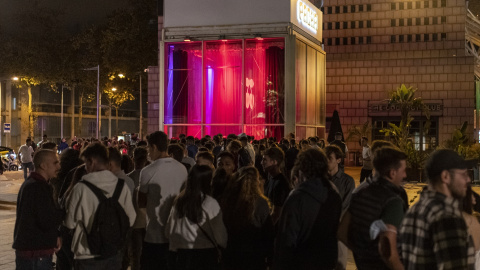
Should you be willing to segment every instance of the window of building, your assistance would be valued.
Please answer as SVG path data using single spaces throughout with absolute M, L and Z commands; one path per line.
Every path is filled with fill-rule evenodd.
M 351 21 L 351 29 L 355 29 L 356 27 L 356 22 L 355 21 Z
M 328 38 L 327 41 L 327 45 L 330 46 L 332 45 L 332 38 Z
M 428 1 L 424 1 L 424 8 L 429 8 L 429 1 L 427 0 Z
M 412 26 L 412 18 L 408 18 L 407 20 L 407 24 L 408 26 Z
M 356 10 L 356 6 L 355 5 L 351 5 L 350 9 L 351 7 L 351 11 L 353 14 Z
M 364 21 L 360 21 L 358 22 L 359 24 L 359 28 L 363 28 L 364 26 Z
M 416 1 L 416 9 L 420 9 L 421 7 L 421 2 L 420 1 Z
M 335 29 L 338 29 L 336 30 L 340 29 L 340 22 L 335 22 Z
M 343 13 L 348 13 L 348 6 L 343 6 Z
M 372 39 L 371 36 L 367 36 L 367 44 L 371 44 L 372 43 Z
M 403 10 L 404 8 L 404 4 L 405 3 L 401 2 L 399 4 L 399 10 Z
M 335 13 L 338 14 L 340 13 L 340 6 L 335 6 Z
M 420 42 L 421 40 L 421 35 L 420 34 L 416 34 L 416 42 Z
M 367 4 L 367 11 L 371 11 L 372 7 L 371 8 L 371 4 Z
M 336 37 L 338 38 L 335 38 L 335 45 L 340 45 L 340 38 Z
M 441 33 L 441 39 L 442 41 L 446 41 L 447 37 L 446 33 Z
M 361 44 L 364 44 L 364 37 L 359 37 L 359 42 L 357 43 Z
M 408 2 L 407 5 L 407 9 L 412 9 L 413 5 L 412 2 Z
M 392 27 L 396 26 L 396 19 L 391 19 L 391 25 Z
M 343 22 L 343 29 L 348 29 L 348 22 Z
M 411 123 L 411 127 L 409 131 L 411 139 L 414 144 L 416 150 L 422 150 L 422 151 L 435 149 L 438 145 L 438 117 L 431 117 L 429 123 L 430 127 L 426 130 L 427 121 L 424 117 L 414 117 L 414 119 Z M 398 126 L 400 123 L 400 117 L 389 117 L 372 117 L 372 140 L 389 140 L 381 130 L 385 129 L 390 127 L 390 122 Z
M 404 42 L 404 35 L 400 35 L 399 38 L 399 42 Z
M 446 23 L 446 16 L 442 16 L 441 19 L 441 23 L 444 24 Z
M 433 17 L 432 20 L 432 24 L 434 24 L 434 25 L 438 24 L 438 17 Z
M 407 36 L 407 40 L 408 42 L 412 42 L 412 35 L 410 34 L 408 35 Z
M 404 19 L 399 19 L 399 26 L 404 26 Z
M 351 44 L 354 45 L 356 44 L 356 38 L 355 37 L 351 37 Z
M 421 25 L 421 18 L 416 18 L 416 25 Z
M 424 34 L 424 41 L 429 41 L 430 39 L 429 38 L 429 34 Z
M 332 22 L 328 22 L 327 27 L 328 30 L 332 30 L 333 26 Z
M 360 5 L 358 6 L 359 12 L 363 12 L 364 10 L 364 5 Z
M 367 20 L 367 28 L 371 28 L 372 26 L 371 20 Z
M 332 14 L 332 7 L 330 6 L 331 7 L 327 7 L 327 14 Z
M 396 8 L 396 3 L 391 3 L 391 10 L 395 10 Z
M 438 41 L 438 35 L 439 34 L 435 33 L 433 34 L 432 35 L 432 40 L 434 41 Z
M 429 17 L 425 17 L 424 20 L 424 25 L 429 25 Z
M 349 38 L 345 37 L 343 39 L 343 45 L 348 45 L 348 39 Z
M 438 3 L 437 0 L 433 0 L 432 2 L 432 6 L 433 8 L 437 8 L 438 7 Z
M 396 41 L 396 36 L 395 35 L 391 35 L 391 43 L 395 43 Z
M 441 7 L 446 7 L 446 0 L 441 0 Z

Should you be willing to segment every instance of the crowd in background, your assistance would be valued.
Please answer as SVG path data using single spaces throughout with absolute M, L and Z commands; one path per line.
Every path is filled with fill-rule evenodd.
M 14 247 L 17 251 L 17 267 L 20 259 L 37 262 L 41 258 L 51 258 L 50 252 L 56 252 L 56 269 L 151 269 L 345 269 L 349 248 L 353 253 L 358 269 L 415 269 L 419 265 L 444 269 L 469 269 L 473 266 L 480 236 L 479 223 L 461 212 L 471 213 L 472 205 L 461 208 L 458 201 L 467 198 L 469 178 L 464 172 L 468 167 L 468 163 L 450 151 L 434 155 L 426 168 L 431 182 L 420 202 L 425 208 L 412 207 L 408 212 L 409 204 L 402 182 L 406 175 L 406 155 L 389 142 L 377 141 L 370 146 L 366 137 L 361 139 L 363 163 L 361 185 L 356 188 L 353 178 L 344 172 L 344 159 L 348 150 L 339 133 L 327 146 L 323 139 L 312 137 L 297 142 L 293 133 L 282 139 L 268 138 L 258 140 L 245 134 L 206 136 L 200 139 L 182 134 L 169 139 L 165 133 L 159 131 L 148 135 L 146 142 L 135 138 L 128 142 L 114 139 L 76 139 L 68 146 L 64 140 L 59 146 L 44 139 L 35 151 L 29 138 L 19 151 L 27 183 L 35 183 L 35 179 L 45 179 L 51 187 L 52 207 L 41 212 L 51 221 L 48 228 L 60 225 L 61 244 L 52 240 L 47 247 L 29 246 L 27 241 L 18 241 L 32 225 L 23 230 L 16 226 Z M 106 256 L 95 253 L 90 237 L 101 201 L 94 191 L 97 187 L 108 197 L 114 196 L 125 212 L 125 221 L 130 228 L 113 255 Z M 44 151 L 61 152 L 56 174 L 48 173 L 54 167 L 44 165 Z M 437 207 L 435 218 L 423 213 L 422 226 L 418 222 L 418 213 L 429 207 Z M 28 185 L 24 184 L 19 195 L 19 206 L 26 200 L 23 194 Z M 426 235 L 415 235 L 421 226 Z M 423 253 L 417 254 L 411 250 L 418 250 L 420 244 Z M 28 201 L 33 205 L 37 202 L 29 197 Z M 16 211 L 29 211 L 25 206 Z M 25 222 L 17 218 L 17 225 Z M 26 172 L 35 167 L 33 174 Z

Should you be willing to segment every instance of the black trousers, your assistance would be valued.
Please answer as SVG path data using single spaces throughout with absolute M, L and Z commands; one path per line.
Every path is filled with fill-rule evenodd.
M 369 170 L 365 169 L 362 168 L 361 171 L 360 179 L 360 183 L 362 183 L 367 177 L 371 176 L 373 170 Z
M 150 243 L 144 241 L 143 244 L 141 258 L 141 270 L 148 270 L 173 269 L 169 265 L 169 244 L 167 243 L 164 244 Z

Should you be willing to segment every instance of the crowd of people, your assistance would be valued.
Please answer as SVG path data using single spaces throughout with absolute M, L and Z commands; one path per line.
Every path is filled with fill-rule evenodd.
M 352 250 L 357 269 L 479 269 L 480 225 L 472 213 L 474 203 L 468 170 L 472 165 L 452 150 L 438 150 L 431 154 L 425 168 L 429 181 L 417 204 L 410 207 L 402 182 L 406 176 L 406 154 L 389 142 L 376 140 L 370 145 L 366 136 L 361 139 L 363 164 L 360 185 L 356 188 L 353 178 L 344 172 L 344 159 L 348 149 L 341 140 L 342 134 L 336 134 L 336 140 L 327 144 L 316 136 L 297 142 L 293 133 L 280 140 L 269 138 L 258 140 L 245 134 L 196 138 L 182 134 L 169 138 L 164 132 L 158 131 L 148 135 L 146 141 L 125 142 L 112 139 L 77 139 L 70 145 L 60 147 L 44 138 L 35 151 L 29 138 L 19 151 L 26 178 L 18 195 L 13 247 L 16 251 L 16 269 L 53 269 L 53 257 L 56 253 L 56 269 L 218 269 L 346 269 L 348 250 Z

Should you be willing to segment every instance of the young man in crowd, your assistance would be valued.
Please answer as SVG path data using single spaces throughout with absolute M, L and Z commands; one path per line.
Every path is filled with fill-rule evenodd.
M 214 161 L 214 157 L 212 153 L 207 151 L 201 151 L 197 153 L 195 161 L 196 161 L 196 164 L 201 165 L 205 165 L 210 167 L 213 171 L 215 170 Z
M 364 136 L 361 138 L 362 152 L 362 161 L 363 165 L 361 171 L 360 179 L 360 183 L 361 183 L 367 178 L 371 177 L 373 169 L 373 154 L 369 145 L 368 144 L 368 138 Z
M 336 139 L 329 144 L 331 145 L 335 145 L 339 147 L 342 150 L 344 157 L 347 157 L 348 149 L 347 145 L 342 141 L 343 136 L 342 132 L 336 132 L 334 138 Z M 345 159 L 346 158 L 342 158 L 341 167 L 342 171 L 345 165 L 344 161 Z
M 187 136 L 186 139 L 186 149 L 188 153 L 188 157 L 194 159 L 198 151 L 198 147 L 195 143 L 195 138 L 192 136 Z
M 396 246 L 397 232 L 407 207 L 401 197 L 401 185 L 403 180 L 406 176 L 406 154 L 398 149 L 388 147 L 384 147 L 376 150 L 373 164 L 377 173 L 378 179 L 366 187 L 353 194 L 351 200 L 350 205 L 342 220 L 338 233 L 339 239 L 351 249 L 358 269 L 401 269 L 401 263 Z M 382 233 L 372 236 L 371 231 L 372 226 L 384 229 L 379 229 Z
M 140 261 L 142 250 L 143 240 L 145 236 L 146 220 L 146 213 L 145 208 L 139 208 L 137 201 L 138 194 L 140 173 L 143 168 L 147 165 L 148 159 L 148 153 L 146 147 L 136 147 L 133 154 L 134 170 L 127 175 L 133 180 L 135 188 L 132 197 L 133 202 L 135 210 L 137 215 L 132 229 L 130 244 L 128 251 L 131 268 L 131 270 L 140 270 Z
M 26 180 L 28 175 L 32 172 L 34 168 L 33 161 L 33 159 L 32 161 L 34 151 L 32 147 L 32 142 L 31 138 L 27 138 L 25 144 L 20 147 L 18 151 L 22 165 L 23 170 L 24 174 L 24 180 Z M 27 168 L 28 170 L 28 174 L 27 173 Z
M 72 243 L 72 251 L 75 256 L 75 269 L 120 269 L 122 264 L 123 254 L 123 246 L 119 247 L 115 255 L 106 258 L 102 258 L 97 254 L 92 254 L 91 248 L 89 247 L 87 234 L 92 232 L 92 226 L 96 217 L 95 213 L 101 203 L 91 188 L 82 181 L 86 181 L 102 191 L 106 197 L 112 197 L 116 189 L 119 180 L 109 169 L 108 149 L 102 144 L 97 142 L 89 144 L 83 151 L 80 156 L 84 162 L 87 173 L 78 184 L 75 185 L 67 200 L 66 208 L 67 212 L 65 223 L 66 227 L 74 231 Z M 131 227 L 134 223 L 136 215 L 132 200 L 132 196 L 129 187 L 124 183 L 118 199 L 118 202 L 125 212 Z
M 335 145 L 331 145 L 326 147 L 325 148 L 325 153 L 327 157 L 328 163 L 328 172 L 330 179 L 334 184 L 338 191 L 342 201 L 342 215 L 347 209 L 350 203 L 352 192 L 355 187 L 355 183 L 354 179 L 343 171 L 339 169 L 339 165 L 343 156 L 341 149 Z M 339 247 L 338 262 L 337 269 L 346 269 L 346 265 L 348 257 L 348 249 L 343 243 L 339 242 Z
M 299 172 L 299 186 L 289 196 L 285 202 L 281 216 L 277 226 L 278 230 L 275 246 L 274 259 L 274 269 L 335 269 L 337 261 L 337 241 L 336 234 L 341 213 L 341 198 L 328 178 L 327 158 L 323 152 L 315 149 L 309 149 L 300 153 L 293 170 Z
M 60 250 L 62 244 L 58 229 L 61 223 L 62 216 L 60 211 L 56 209 L 53 199 L 53 191 L 48 182 L 51 179 L 56 177 L 60 167 L 59 161 L 55 152 L 50 150 L 39 150 L 34 157 L 35 171 L 32 172 L 20 188 L 17 200 L 17 214 L 14 231 L 14 241 L 12 246 L 15 250 L 16 262 L 16 269 L 53 269 L 52 258 L 54 252 Z
M 460 210 L 462 201 L 466 194 L 470 179 L 467 169 L 473 166 L 452 150 L 442 149 L 432 153 L 426 163 L 426 171 L 428 178 L 428 187 L 421 195 L 419 200 L 407 213 L 401 225 L 399 235 L 401 255 L 405 269 L 474 269 L 475 257 L 475 251 L 472 239 L 468 232 L 468 228 Z
M 291 190 L 290 184 L 285 176 L 282 172 L 281 169 L 284 162 L 284 153 L 280 148 L 276 147 L 271 147 L 265 151 L 262 161 L 262 165 L 266 173 L 268 173 L 268 176 L 265 182 L 264 188 L 264 192 L 265 196 L 269 199 L 273 206 L 272 213 L 272 219 L 275 224 L 279 220 L 282 210 L 285 201 Z
M 168 240 L 165 236 L 165 227 L 174 200 L 179 193 L 182 185 L 187 180 L 187 171 L 184 165 L 174 159 L 167 154 L 167 148 L 168 142 L 167 135 L 163 132 L 157 131 L 147 136 L 148 146 L 148 152 L 152 163 L 143 169 L 140 175 L 140 185 L 138 197 L 138 203 L 140 208 L 146 208 L 147 216 L 147 220 L 146 235 L 144 240 L 141 258 L 141 263 L 142 269 L 167 269 L 167 265 L 169 250 Z

